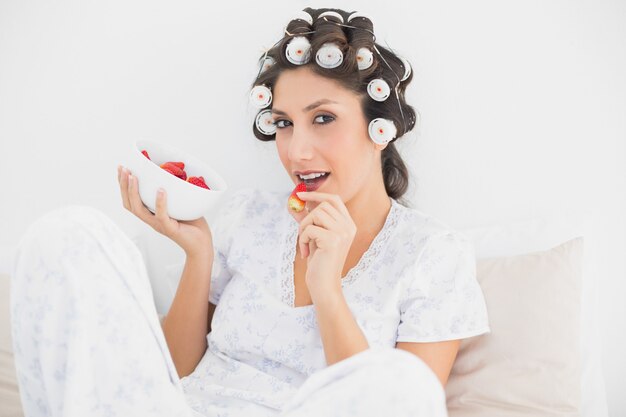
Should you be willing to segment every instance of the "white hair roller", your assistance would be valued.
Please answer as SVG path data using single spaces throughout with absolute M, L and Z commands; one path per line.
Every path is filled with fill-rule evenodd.
M 358 49 L 356 57 L 359 70 L 364 70 L 370 67 L 373 63 L 373 54 L 370 48 L 362 47 Z
M 329 69 L 338 67 L 343 61 L 343 54 L 339 47 L 334 43 L 324 43 L 318 50 L 316 54 L 316 61 L 319 66 Z
M 389 97 L 390 93 L 390 88 L 387 82 L 382 79 L 378 78 L 372 80 L 368 83 L 367 90 L 371 98 L 375 100 L 380 102 L 384 101 Z
M 250 101 L 253 106 L 261 109 L 269 106 L 272 100 L 272 94 L 270 89 L 264 85 L 257 85 L 250 91 Z
M 270 56 L 266 56 L 263 60 L 261 64 L 261 69 L 260 73 L 263 73 L 276 63 L 276 61 Z
M 400 56 L 399 57 L 403 64 L 404 68 L 404 74 L 402 78 L 401 77 L 401 81 L 404 81 L 410 76 L 411 72 L 411 66 L 409 62 L 404 57 Z
M 305 21 L 310 25 L 314 24 L 313 23 L 313 19 L 311 15 L 307 12 L 303 10 L 302 10 L 298 12 L 297 12 L 292 19 L 293 20 L 299 19 Z
M 263 134 L 268 136 L 274 134 L 276 131 L 276 127 L 273 122 L 270 109 L 265 109 L 258 113 L 255 121 L 257 129 Z
M 307 63 L 310 59 L 310 41 L 306 37 L 302 36 L 296 36 L 291 40 L 287 46 L 286 51 L 286 56 L 289 61 L 293 64 L 297 65 L 301 65 Z
M 355 19 L 356 18 L 365 18 L 371 21 L 372 23 L 372 19 L 368 15 L 357 11 L 357 12 L 352 13 L 348 18 L 348 23 Z
M 338 13 L 334 11 L 327 11 L 322 13 L 318 16 L 318 20 L 326 16 L 332 16 L 337 18 L 342 23 L 344 23 L 344 20 L 342 16 Z
M 380 145 L 385 144 L 389 142 L 394 139 L 397 133 L 397 130 L 393 121 L 388 119 L 380 118 L 376 118 L 369 122 L 368 128 L 368 132 L 370 137 L 375 143 Z

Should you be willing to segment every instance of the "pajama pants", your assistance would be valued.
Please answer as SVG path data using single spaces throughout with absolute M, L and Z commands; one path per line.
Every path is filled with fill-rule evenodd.
M 138 248 L 106 215 L 92 207 L 72 205 L 53 210 L 36 220 L 19 241 L 11 282 L 11 325 L 16 369 L 21 399 L 26 417 L 53 416 L 77 417 L 100 416 L 138 417 L 143 416 L 167 417 L 180 416 L 277 416 L 284 417 L 380 416 L 447 417 L 444 391 L 438 379 L 426 364 L 414 355 L 394 348 L 370 348 L 310 375 L 280 411 L 263 406 L 251 404 L 243 411 L 192 407 L 187 399 L 168 349 L 156 309 L 146 268 Z

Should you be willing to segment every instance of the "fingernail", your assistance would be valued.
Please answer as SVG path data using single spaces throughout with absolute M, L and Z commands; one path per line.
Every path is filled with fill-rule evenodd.
M 158 194 L 162 196 L 164 193 L 165 192 L 163 188 L 160 188 L 157 190 Z

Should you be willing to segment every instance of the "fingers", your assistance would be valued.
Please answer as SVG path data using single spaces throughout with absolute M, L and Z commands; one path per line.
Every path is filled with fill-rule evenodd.
M 174 219 L 170 218 L 167 209 L 167 196 L 165 192 L 158 192 L 157 194 L 154 214 L 148 209 L 141 199 L 139 192 L 137 177 L 133 176 L 125 167 L 118 166 L 118 179 L 124 207 L 158 232 L 170 237 L 177 232 L 178 222 Z
M 124 207 L 149 225 L 154 227 L 154 217 L 153 215 L 142 202 L 138 190 L 138 183 L 137 178 L 130 173 L 125 167 L 118 167 L 121 193 Z
M 340 223 L 342 216 L 333 205 L 332 205 L 327 201 L 323 201 L 300 221 L 299 230 L 299 235 L 303 235 L 306 230 L 312 227 L 320 226 L 323 230 L 340 232 L 341 227 Z M 311 252 L 308 245 L 302 241 L 300 244 L 300 251 L 303 258 L 307 257 Z M 313 240 L 312 244 L 316 244 Z
M 318 226 L 312 225 L 304 230 L 300 236 L 299 242 L 301 250 L 302 258 L 309 256 L 309 245 L 311 245 L 313 251 L 318 248 L 323 248 L 324 244 L 323 243 L 328 241 L 328 239 L 332 239 L 331 233 L 328 230 Z
M 163 230 L 164 234 L 168 235 L 172 231 L 172 227 L 176 225 L 176 220 L 170 218 L 167 209 L 167 196 L 165 191 L 159 190 L 157 193 L 156 202 L 155 217 L 156 221 L 160 224 Z
M 139 194 L 137 177 L 136 177 L 129 173 L 128 180 L 129 185 L 128 189 L 129 199 L 131 207 L 131 211 L 141 219 L 147 223 L 152 225 L 152 219 L 153 215 L 143 203 Z
M 129 174 L 128 170 L 120 165 L 118 168 L 118 180 L 124 208 L 130 211 L 131 209 L 128 194 L 128 174 Z
M 299 192 L 298 195 L 300 199 L 306 202 L 328 202 L 332 206 L 339 212 L 346 216 L 350 216 L 349 212 L 347 208 L 339 195 L 319 192 L 313 191 L 307 192 Z
M 333 208 L 327 205 L 325 206 L 320 205 L 313 211 L 300 223 L 299 230 L 299 235 L 302 236 L 311 228 L 320 228 L 326 231 L 335 230 L 339 230 L 339 225 L 337 220 L 331 216 L 327 210 Z M 307 249 L 308 245 L 302 239 L 300 245 L 300 250 L 304 257 L 308 256 L 309 252 Z
M 338 214 L 334 207 L 327 203 L 322 203 L 304 217 L 300 223 L 299 232 L 300 234 L 308 225 L 313 225 L 321 226 L 327 229 L 335 229 L 338 222 Z

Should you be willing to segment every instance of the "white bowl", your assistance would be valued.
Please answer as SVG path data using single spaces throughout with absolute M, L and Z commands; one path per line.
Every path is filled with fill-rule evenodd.
M 141 199 L 151 212 L 155 214 L 157 189 L 162 188 L 166 191 L 168 216 L 178 220 L 192 220 L 202 217 L 218 202 L 228 188 L 223 178 L 207 164 L 192 155 L 168 145 L 148 140 L 137 140 L 132 144 L 126 164 L 132 175 L 136 176 Z M 202 176 L 210 190 L 198 186 L 181 179 L 161 168 L 160 165 L 169 161 L 181 161 L 185 163 L 185 170 L 187 177 L 194 176 Z M 151 159 L 146 158 L 140 151 L 146 150 Z

